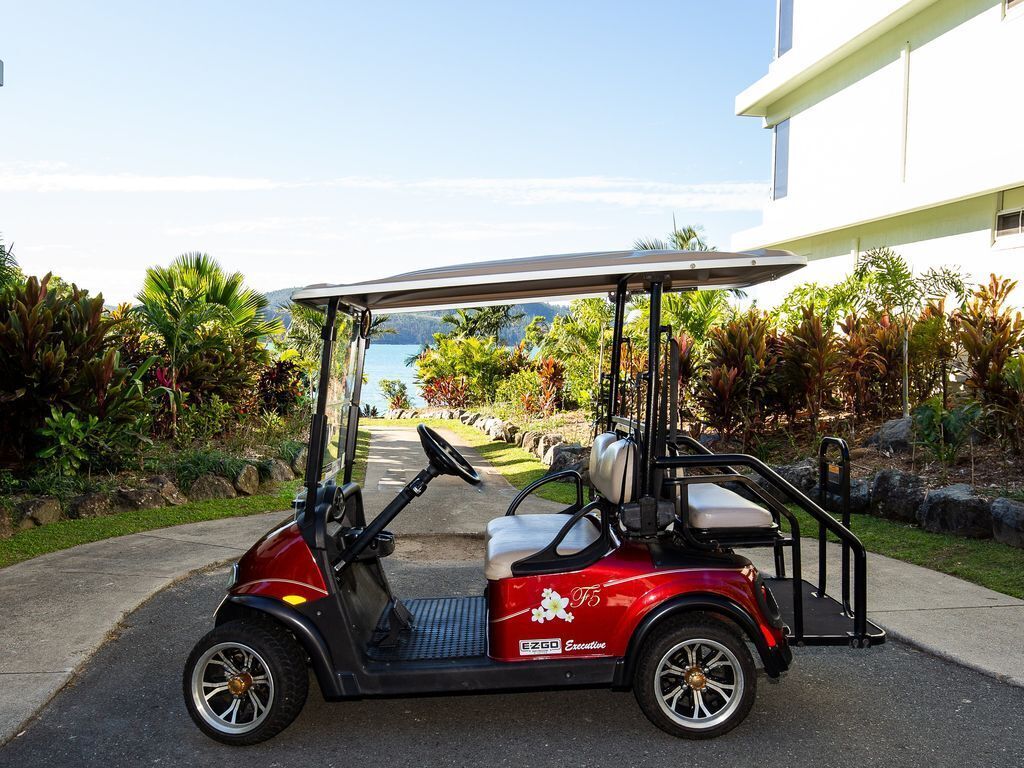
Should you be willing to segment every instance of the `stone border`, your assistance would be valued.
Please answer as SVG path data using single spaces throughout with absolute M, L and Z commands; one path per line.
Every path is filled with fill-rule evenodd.
M 307 450 L 304 446 L 290 463 L 279 456 L 269 459 L 269 479 L 262 482 L 255 463 L 247 461 L 237 475 L 232 478 L 212 473 L 203 474 L 194 481 L 186 496 L 167 475 L 154 475 L 137 487 L 121 487 L 109 492 L 93 491 L 72 497 L 64 504 L 54 496 L 18 497 L 9 516 L 0 509 L 0 539 L 9 537 L 17 532 L 47 525 L 58 521 L 101 517 L 134 510 L 155 509 L 182 505 L 192 501 L 202 501 L 254 495 L 266 489 L 268 485 L 289 481 L 304 474 Z

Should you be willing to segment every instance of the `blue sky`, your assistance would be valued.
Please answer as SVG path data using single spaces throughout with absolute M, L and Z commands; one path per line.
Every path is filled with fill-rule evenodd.
M 757 120 L 733 116 L 734 95 L 765 73 L 772 47 L 774 2 L 636 2 L 138 3 L 5 2 L 0 2 L 0 57 L 6 65 L 0 96 L 0 231 L 27 272 L 54 271 L 116 301 L 131 298 L 145 268 L 187 250 L 205 250 L 264 290 L 314 282 L 348 282 L 447 262 L 624 247 L 637 237 L 665 235 L 674 213 L 680 223 L 701 223 L 713 243 L 727 249 L 731 232 L 759 223 L 769 175 L 769 136 Z

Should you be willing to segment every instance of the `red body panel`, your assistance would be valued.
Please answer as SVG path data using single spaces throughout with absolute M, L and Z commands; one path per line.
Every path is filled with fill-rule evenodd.
M 320 571 L 307 544 L 304 540 L 297 524 L 288 522 L 264 535 L 240 560 L 237 584 L 231 589 L 231 594 L 261 595 L 281 599 L 287 596 L 298 596 L 310 601 L 322 598 L 328 594 Z
M 695 568 L 654 567 L 647 547 L 627 542 L 587 569 L 568 573 L 518 577 L 489 582 L 489 654 L 499 661 L 536 660 L 540 658 L 593 657 L 623 657 L 633 633 L 648 611 L 674 597 L 697 593 L 718 595 L 732 600 L 758 621 L 769 645 L 773 646 L 781 642 L 781 634 L 763 622 L 754 591 L 756 571 L 753 567 Z

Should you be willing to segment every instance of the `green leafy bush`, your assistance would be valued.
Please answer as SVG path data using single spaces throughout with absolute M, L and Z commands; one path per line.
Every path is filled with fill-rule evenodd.
M 382 379 L 379 383 L 380 390 L 388 402 L 388 408 L 394 410 L 410 408 L 410 403 L 407 384 L 398 380 Z
M 134 372 L 123 366 L 110 334 L 115 321 L 104 314 L 102 296 L 92 297 L 74 285 L 52 291 L 50 274 L 40 280 L 34 277 L 0 295 L 0 418 L 6 426 L 0 437 L 0 459 L 16 464 L 30 463 L 40 452 L 52 447 L 53 435 L 43 431 L 47 419 L 73 414 L 79 425 L 88 425 L 92 416 L 99 422 L 89 429 L 91 437 L 85 462 L 90 466 L 117 466 L 134 453 L 145 440 L 144 430 L 148 409 L 141 380 L 151 362 L 147 362 Z
M 542 394 L 542 386 L 539 373 L 534 369 L 528 368 L 517 372 L 502 381 L 498 386 L 495 397 L 496 402 L 504 404 L 514 412 L 533 416 L 538 412 L 537 405 L 540 401 Z
M 180 486 L 186 493 L 197 479 L 204 474 L 215 474 L 233 480 L 248 463 L 253 463 L 259 470 L 259 462 L 251 462 L 214 450 L 198 450 L 184 452 L 177 457 L 172 466 L 172 470 Z
M 182 410 L 175 439 L 178 446 L 189 446 L 208 447 L 215 438 L 222 435 L 236 420 L 236 414 L 232 406 L 221 399 L 218 395 L 214 394 L 203 401 L 190 404 L 186 401 Z
M 946 467 L 955 464 L 962 450 L 970 440 L 976 425 L 983 413 L 981 406 L 974 401 L 948 410 L 943 407 L 941 398 L 935 397 L 924 402 L 913 411 L 913 422 L 918 441 L 938 460 Z

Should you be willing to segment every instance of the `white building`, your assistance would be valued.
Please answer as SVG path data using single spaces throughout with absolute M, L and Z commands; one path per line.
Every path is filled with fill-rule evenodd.
M 825 280 L 846 273 L 858 254 L 886 244 L 905 256 L 919 269 L 942 264 L 959 265 L 981 280 L 991 272 L 1022 278 L 1024 270 L 1024 0 L 777 0 L 777 52 L 765 75 L 736 98 L 736 114 L 761 117 L 773 134 L 772 188 L 761 226 L 735 234 L 732 248 L 783 247 L 815 259 L 833 259 L 810 266 L 801 278 Z

